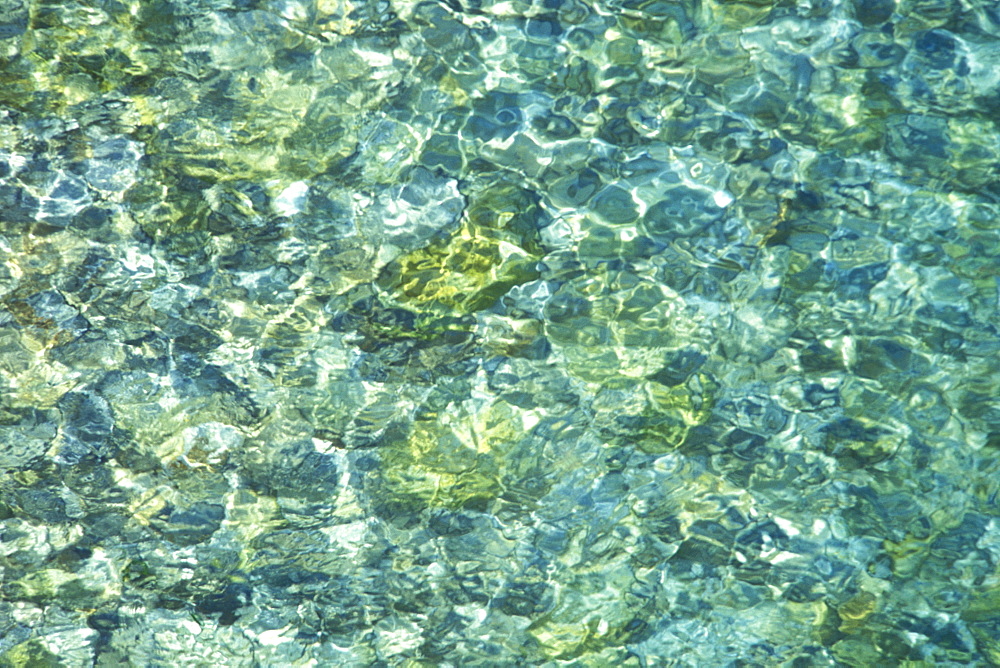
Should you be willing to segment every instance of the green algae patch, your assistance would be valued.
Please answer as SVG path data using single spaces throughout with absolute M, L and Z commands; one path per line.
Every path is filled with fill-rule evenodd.
M 464 223 L 455 234 L 445 242 L 434 243 L 430 247 L 414 252 L 389 269 L 393 277 L 390 284 L 400 292 L 402 301 L 421 305 L 430 303 L 446 307 L 460 313 L 475 312 L 492 304 L 512 287 L 537 278 L 536 258 L 487 230 Z
M 4 668 L 19 668 L 23 666 L 35 666 L 47 668 L 58 668 L 65 665 L 58 656 L 47 649 L 40 639 L 33 639 L 13 646 L 0 655 L 0 665 Z
M 73 574 L 60 569 L 52 568 L 32 573 L 9 585 L 9 596 L 41 603 L 58 600 L 63 607 L 74 609 L 82 609 L 95 608 L 120 594 L 120 585 L 110 580 L 101 583 L 92 573 Z
M 526 193 L 508 185 L 503 185 L 470 196 L 471 201 L 458 229 L 446 238 L 431 242 L 428 246 L 412 252 L 389 264 L 379 281 L 385 288 L 392 291 L 400 302 L 418 307 L 449 311 L 461 314 L 474 313 L 490 306 L 513 287 L 536 279 L 539 275 L 537 264 L 540 257 L 534 218 L 537 214 L 537 206 L 532 204 Z
M 416 420 L 407 438 L 385 445 L 382 451 L 383 465 L 379 474 L 381 494 L 385 495 L 384 503 L 418 509 L 435 507 L 456 508 L 470 507 L 481 508 L 503 493 L 507 478 L 517 474 L 516 458 L 525 435 L 525 425 L 533 422 L 532 414 L 500 401 L 488 403 L 470 399 L 431 417 Z
M 990 622 L 995 624 L 1000 622 L 1000 582 L 995 575 L 991 584 L 985 584 L 974 593 L 965 609 L 961 612 L 961 616 L 964 620 L 975 623 Z
M 715 406 L 718 385 L 708 374 L 699 374 L 683 386 L 666 387 L 659 383 L 651 383 L 648 388 L 649 396 L 649 404 L 643 414 L 647 426 L 643 431 L 643 437 L 638 446 L 644 451 L 651 453 L 663 453 L 681 445 L 691 428 L 703 424 L 710 418 L 712 410 Z
M 546 332 L 557 349 L 566 357 L 569 369 L 582 380 L 608 386 L 620 387 L 657 373 L 670 352 L 685 343 L 697 345 L 710 339 L 709 316 L 668 287 L 653 283 L 640 274 L 629 271 L 613 271 L 600 266 L 579 279 L 566 283 L 546 305 Z

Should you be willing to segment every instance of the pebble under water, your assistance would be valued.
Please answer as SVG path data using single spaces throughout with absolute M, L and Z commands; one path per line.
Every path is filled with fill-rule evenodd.
M 629 667 L 986 666 L 1000 663 L 1000 9 L 986 0 L 0 0 L 0 666 L 526 666 Z

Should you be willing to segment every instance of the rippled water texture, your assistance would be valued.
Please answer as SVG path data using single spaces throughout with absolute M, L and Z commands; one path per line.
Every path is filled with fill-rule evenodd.
M 992 0 L 449 0 L 413 3 L 406 0 L 0 0 L 0 666 L 840 666 L 1000 666 L 1000 322 L 1000 11 Z

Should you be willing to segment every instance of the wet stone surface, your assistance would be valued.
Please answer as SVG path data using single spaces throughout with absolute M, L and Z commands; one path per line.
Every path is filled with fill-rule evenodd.
M 1000 665 L 1000 279 L 999 13 L 988 0 L 608 2 L 74 1 L 0 0 L 0 664 L 14 666 L 479 666 Z

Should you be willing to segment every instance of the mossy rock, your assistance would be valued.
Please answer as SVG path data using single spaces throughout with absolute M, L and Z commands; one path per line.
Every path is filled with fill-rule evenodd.
M 527 194 L 516 188 L 504 185 L 495 192 L 489 191 L 474 196 L 458 230 L 445 239 L 436 241 L 389 264 L 378 282 L 392 292 L 400 302 L 417 306 L 436 306 L 440 310 L 468 314 L 489 307 L 513 287 L 536 279 L 540 275 L 536 264 L 542 255 L 537 239 L 537 213 Z
M 429 419 L 416 421 L 407 439 L 387 444 L 382 450 L 384 459 L 380 479 L 383 488 L 381 492 L 388 506 L 400 505 L 420 509 L 431 507 L 457 508 L 482 506 L 501 494 L 506 486 L 503 478 L 514 474 L 516 445 L 524 438 L 522 411 L 502 401 L 480 405 L 473 399 L 438 413 Z
M 74 609 L 82 609 L 96 605 L 107 599 L 112 594 L 103 582 L 87 582 L 87 579 L 59 569 L 44 569 L 29 574 L 11 585 L 11 593 L 13 598 L 43 603 L 57 601 L 63 607 Z
M 611 582 L 601 591 L 584 593 L 574 589 L 575 582 L 563 587 L 560 603 L 551 612 L 536 619 L 528 628 L 528 632 L 539 644 L 546 658 L 564 661 L 576 659 L 572 665 L 624 665 L 618 662 L 611 664 L 603 663 L 599 658 L 627 644 L 634 636 L 642 634 L 645 629 L 640 616 L 636 616 L 639 601 L 626 591 L 617 590 Z
M 33 639 L 17 645 L 0 654 L 0 668 L 20 668 L 24 667 L 39 668 L 60 668 L 66 664 L 59 660 L 58 656 L 47 650 L 38 639 Z

